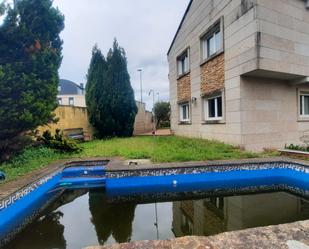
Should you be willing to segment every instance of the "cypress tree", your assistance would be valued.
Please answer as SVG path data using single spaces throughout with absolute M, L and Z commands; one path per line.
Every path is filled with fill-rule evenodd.
M 97 135 L 99 138 L 116 136 L 121 137 L 125 137 L 132 136 L 134 127 L 134 123 L 137 109 L 134 97 L 134 93 L 130 81 L 130 77 L 127 68 L 127 61 L 124 49 L 119 46 L 115 39 L 112 49 L 108 52 L 106 63 L 103 59 L 99 60 L 102 65 L 103 66 L 96 68 L 92 62 L 89 69 L 87 85 L 89 83 L 87 96 L 87 100 L 90 121 L 97 131 Z M 95 59 L 96 53 L 94 53 L 91 62 L 96 61 Z M 93 106 L 97 106 L 95 112 Z
M 51 0 L 21 0 L 16 2 L 14 9 L 8 9 L 4 22 L 0 27 L 0 122 L 0 152 L 14 139 L 21 136 L 27 131 L 32 130 L 41 125 L 46 124 L 54 119 L 52 112 L 57 106 L 56 101 L 57 89 L 59 81 L 58 72 L 62 58 L 62 41 L 59 35 L 64 27 L 64 17 L 59 10 L 54 8 Z
M 86 102 L 88 113 L 88 117 L 89 121 L 92 125 L 92 126 L 96 128 L 98 137 L 102 137 L 101 130 L 97 127 L 105 127 L 104 120 L 104 116 L 106 112 L 106 106 L 102 105 L 101 96 L 105 96 L 108 94 L 103 86 L 106 85 L 105 77 L 106 73 L 107 67 L 106 61 L 102 53 L 99 48 L 95 45 L 92 51 L 92 56 L 89 69 L 88 68 L 86 91 Z

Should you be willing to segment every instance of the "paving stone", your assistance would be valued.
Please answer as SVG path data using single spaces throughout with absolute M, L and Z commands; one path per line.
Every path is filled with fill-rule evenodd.
M 118 245 L 111 245 L 95 247 L 89 247 L 85 249 L 153 249 L 157 249 L 161 248 L 166 249 L 309 249 L 309 220 L 305 221 L 288 224 L 284 224 L 276 226 L 261 227 L 239 231 L 223 233 L 215 236 L 205 237 L 199 237 L 195 236 L 189 237 L 184 237 L 170 240 L 160 241 L 144 241 L 129 243 Z

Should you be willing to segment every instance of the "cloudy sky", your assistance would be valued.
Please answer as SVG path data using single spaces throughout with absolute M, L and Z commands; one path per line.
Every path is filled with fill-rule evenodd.
M 96 42 L 105 55 L 112 45 L 115 36 L 118 40 L 119 44 L 126 50 L 128 61 L 128 67 L 131 78 L 131 82 L 134 89 L 136 99 L 140 101 L 140 88 L 138 68 L 143 68 L 143 97 L 149 110 L 152 106 L 152 97 L 148 96 L 149 89 L 153 89 L 161 95 L 156 95 L 156 99 L 164 100 L 168 100 L 168 67 L 166 54 L 189 1 L 190 0 L 77 0 L 54 0 L 54 5 L 58 7 L 65 16 L 65 29 L 61 35 L 64 41 L 63 60 L 62 66 L 60 70 L 60 77 L 68 79 L 78 83 L 82 83 L 86 82 L 86 75 L 90 60 L 92 48 Z

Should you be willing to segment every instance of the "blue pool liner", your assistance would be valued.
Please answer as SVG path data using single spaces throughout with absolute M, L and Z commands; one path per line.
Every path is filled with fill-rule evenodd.
M 108 196 L 121 196 L 151 193 L 176 192 L 184 192 L 206 190 L 204 191 L 219 189 L 240 188 L 278 185 L 283 184 L 295 188 L 301 189 L 305 191 L 309 191 L 309 175 L 303 172 L 287 169 L 268 169 L 264 170 L 242 170 L 223 172 L 217 172 L 194 174 L 185 174 L 162 176 L 130 177 L 106 179 L 106 192 Z

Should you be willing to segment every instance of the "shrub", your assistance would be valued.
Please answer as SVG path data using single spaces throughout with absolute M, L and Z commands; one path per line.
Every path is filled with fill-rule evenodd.
M 50 131 L 46 130 L 41 137 L 39 137 L 38 141 L 40 141 L 44 143 L 44 145 L 55 150 L 65 153 L 66 152 L 72 153 L 73 152 L 81 152 L 82 150 L 80 146 L 74 140 L 64 137 L 60 130 L 58 129 L 57 129 L 55 134 L 53 137 Z
M 286 146 L 288 145 L 285 146 L 286 149 L 293 150 L 302 151 L 309 152 L 309 146 L 305 146 L 299 145 L 289 144 L 291 145 Z

